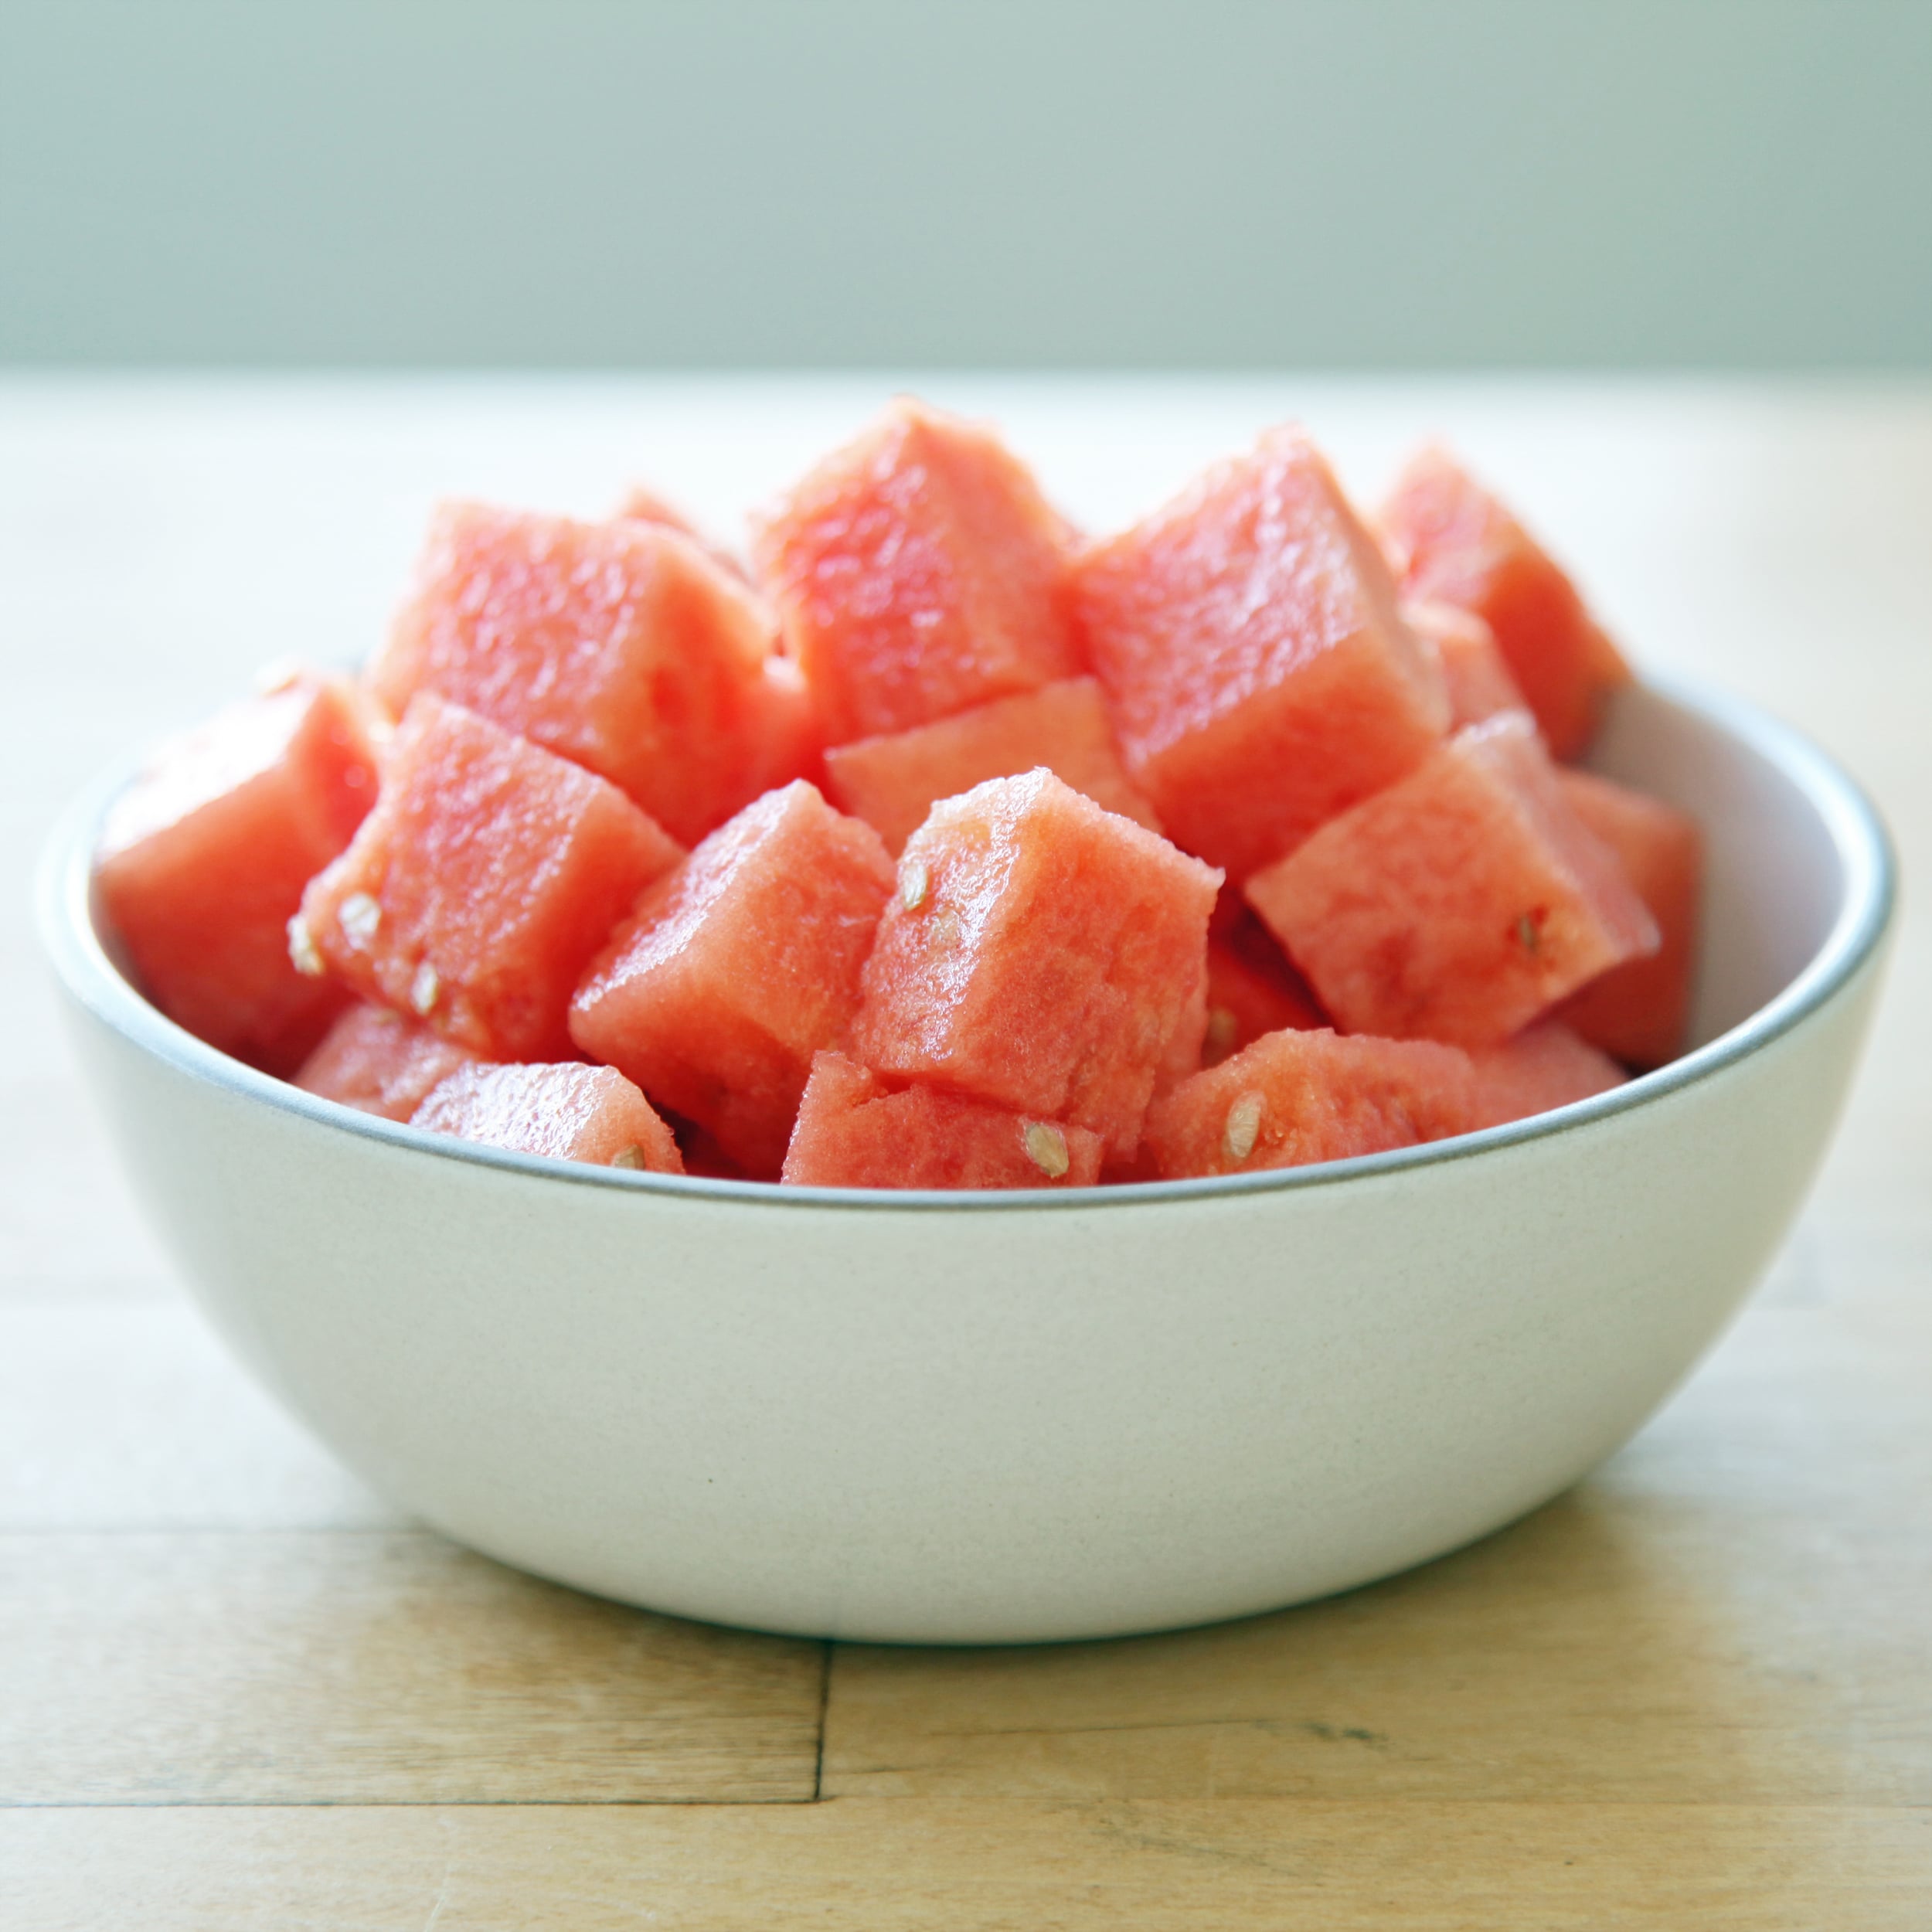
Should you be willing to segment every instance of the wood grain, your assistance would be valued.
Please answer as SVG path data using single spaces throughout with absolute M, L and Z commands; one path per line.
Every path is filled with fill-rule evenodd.
M 1027 1932 L 1129 1926 L 1152 1932 L 1216 1932 L 1241 1924 L 1334 1932 L 1492 1932 L 1506 1924 L 1546 1932 L 1923 1932 L 1932 1886 L 1932 1812 L 1853 1808 L 1345 1803 L 1226 1799 L 1214 1802 L 826 1804 L 810 1807 L 383 1811 L 360 1810 L 0 1812 L 0 1883 L 12 1873 L 18 1923 L 40 1932 L 609 1932 L 654 1924 L 706 1929 L 817 1926 L 939 1932 Z
M 176 1532 L 0 1536 L 0 1804 L 787 1801 L 813 1796 L 823 1668 L 821 1646 L 710 1629 L 599 1601 L 523 1577 L 423 1532 Z

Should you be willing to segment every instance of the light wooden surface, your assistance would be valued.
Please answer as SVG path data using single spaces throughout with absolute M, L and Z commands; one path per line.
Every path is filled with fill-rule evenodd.
M 267 657 L 359 655 L 401 577 L 427 496 L 445 487 L 590 509 L 644 474 L 716 516 L 771 488 L 870 405 L 873 386 L 0 386 L 0 624 L 13 692 L 0 768 L 0 987 L 20 1021 L 0 1083 L 0 1927 L 147 1928 L 773 1926 L 1871 1928 L 1932 1927 L 1932 940 L 1910 898 L 1876 1041 L 1826 1176 L 1757 1301 L 1675 1402 L 1598 1475 L 1519 1526 L 1424 1570 L 1331 1602 L 1238 1624 L 1123 1643 L 994 1653 L 838 1648 L 705 1629 L 573 1597 L 452 1548 L 371 1497 L 233 1368 L 145 1238 L 70 1074 L 22 911 L 26 871 L 56 803 L 100 762 L 215 702 Z M 1913 868 L 1932 859 L 1932 389 L 941 385 L 942 396 L 997 409 L 1072 509 L 1098 523 L 1126 513 L 1268 418 L 1302 412 L 1366 485 L 1425 428 L 1458 437 L 1533 510 L 1645 661 L 1719 679 L 1808 725 L 1872 787 Z

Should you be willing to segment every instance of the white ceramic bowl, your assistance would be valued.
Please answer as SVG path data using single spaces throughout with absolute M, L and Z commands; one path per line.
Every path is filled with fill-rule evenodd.
M 1853 784 L 1794 734 L 1737 704 L 1651 689 L 1624 694 L 1594 762 L 1694 812 L 1709 835 L 1707 935 L 1692 1052 L 1666 1070 L 1556 1114 L 1434 1146 L 1280 1174 L 1043 1196 L 856 1193 L 625 1174 L 474 1148 L 354 1114 L 240 1066 L 162 1019 L 118 973 L 93 923 L 88 864 L 104 791 L 65 825 L 43 874 L 43 932 L 69 996 L 81 1058 L 141 1198 L 212 1318 L 257 1374 L 376 1488 L 466 1544 L 544 1576 L 662 1611 L 771 1630 L 883 1641 L 1005 1641 L 1098 1636 L 1229 1617 L 1343 1590 L 1434 1556 L 1505 1523 L 1570 1485 L 1631 1435 L 1709 1345 L 1777 1248 L 1822 1154 L 1865 1032 L 1891 909 L 1893 869 L 1882 827 Z

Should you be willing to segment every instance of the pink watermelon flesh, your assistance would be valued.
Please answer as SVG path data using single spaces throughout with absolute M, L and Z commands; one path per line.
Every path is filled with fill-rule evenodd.
M 1413 600 L 1453 604 L 1485 620 L 1555 757 L 1573 759 L 1586 749 L 1611 691 L 1630 679 L 1628 667 L 1587 611 L 1570 579 L 1502 503 L 1445 451 L 1432 447 L 1421 451 L 1406 468 L 1383 512 L 1383 528 L 1406 561 L 1403 594 Z
M 859 974 L 894 881 L 891 862 L 871 827 L 835 811 L 810 784 L 800 781 L 761 798 L 709 838 L 645 895 L 585 978 L 572 1009 L 571 1035 L 584 1053 L 620 1068 L 662 1104 L 706 1128 L 730 1158 L 759 1178 L 777 1173 L 815 1053 L 842 1040 L 859 1003 Z
M 270 692 L 244 700 L 162 749 L 148 769 L 117 799 L 104 824 L 96 871 L 101 906 L 148 996 L 170 1018 L 208 1043 L 281 1077 L 296 1070 L 347 1002 L 341 988 L 298 973 L 289 956 L 287 927 L 309 878 L 341 852 L 376 799 L 377 778 L 370 730 L 378 722 L 367 702 L 342 681 L 302 672 Z
M 1196 1074 L 1151 1107 L 1146 1122 L 1146 1150 L 1158 1175 L 1168 1179 L 1229 1174 L 1342 1159 L 1439 1139 L 1469 1131 L 1474 1114 L 1474 1087 L 1469 1057 L 1455 1048 L 1428 1042 L 1399 1041 L 1318 1030 L 1285 1030 L 1265 1035 L 1219 1065 Z
M 585 968 L 645 886 L 682 857 L 680 847 L 614 785 L 470 713 L 425 692 L 413 699 L 386 757 L 381 798 L 345 852 L 309 884 L 291 943 L 363 997 L 423 1019 L 438 1032 L 487 1060 L 562 1060 L 572 1052 L 566 1020 L 570 997 Z
M 907 845 L 865 977 L 852 1040 L 860 1059 L 891 1079 L 937 1085 L 1032 1117 L 1087 1128 L 1101 1135 L 1113 1158 L 1131 1157 L 1158 1077 L 1175 1059 L 1177 1032 L 1204 1024 L 1203 961 L 1206 927 L 1220 876 L 1133 822 L 1105 811 L 1043 770 L 992 781 L 938 805 Z
M 1044 767 L 1101 806 L 1157 832 L 1161 828 L 1150 804 L 1127 777 L 1120 761 L 1098 684 L 1090 678 L 1063 680 L 979 706 L 929 726 L 835 747 L 825 753 L 828 794 L 842 809 L 872 823 L 896 857 L 936 803 L 988 780 Z
M 504 1149 L 600 1165 L 674 1174 L 685 1171 L 672 1131 L 635 1086 L 613 1070 L 570 1063 L 557 1064 L 468 1065 L 449 1075 L 427 1096 L 412 1118 L 418 1128 Z
M 1662 801 L 1593 774 L 1568 770 L 1561 775 L 1565 798 L 1581 821 L 1615 852 L 1629 880 L 1654 917 L 1661 937 L 1657 952 L 1612 968 L 1566 1000 L 1559 1015 L 1570 1026 L 1603 1050 L 1640 1070 L 1662 1066 L 1682 1051 L 1689 1015 L 1695 969 L 1702 866 L 1702 838 L 1694 821 Z
M 1528 706 L 1486 623 L 1478 617 L 1448 604 L 1415 603 L 1402 605 L 1403 615 L 1414 634 L 1436 652 L 1448 695 L 1452 731 L 1511 710 L 1528 713 Z
M 294 1077 L 294 1084 L 313 1094 L 397 1122 L 407 1122 L 432 1089 L 452 1073 L 474 1060 L 474 1056 L 420 1022 L 376 1005 L 359 1001 L 342 1015 Z
M 743 583 L 718 568 L 693 542 L 665 526 L 622 516 L 600 524 L 460 502 L 443 505 L 434 522 L 415 587 L 367 674 L 371 686 L 397 713 L 417 691 L 430 690 L 611 781 L 682 843 L 692 843 L 764 791 L 801 774 L 812 747 L 798 737 L 808 711 L 798 693 L 776 695 L 766 665 L 774 641 L 773 615 Z
M 1266 1034 L 1278 1031 L 1321 1029 L 1328 1025 L 1298 975 L 1284 958 L 1275 969 L 1226 938 L 1210 935 L 1207 954 L 1207 1011 L 1202 1057 L 1204 1066 L 1216 1066 Z M 1270 939 L 1269 947 L 1280 955 Z
M 1324 1007 L 1347 1032 L 1481 1046 L 1501 1043 L 1600 971 L 1655 950 L 1658 929 L 1611 852 L 1577 819 L 1529 720 L 1506 713 L 1460 733 L 1410 777 L 1332 821 L 1286 859 L 1247 882 L 1247 898 L 1314 987 Z
M 1020 1189 L 1094 1185 L 1100 1176 L 1103 1145 L 1098 1136 L 1078 1127 L 1042 1121 L 992 1104 L 925 1087 L 894 1092 L 867 1070 L 838 1053 L 823 1053 L 815 1059 L 787 1150 L 781 1179 L 791 1185 L 908 1189 Z
M 1475 1080 L 1472 1128 L 1500 1125 L 1590 1097 L 1624 1083 L 1628 1076 L 1616 1063 L 1559 1022 L 1546 1019 L 1500 1046 L 1475 1049 L 1471 1053 Z
M 778 608 L 787 642 L 810 684 L 830 744 L 904 731 L 1004 696 L 1077 675 L 1084 668 L 1064 604 L 1063 583 L 1069 529 L 1046 502 L 1029 471 L 988 431 L 910 400 L 900 400 L 855 442 L 825 459 L 754 532 L 753 553 L 762 586 Z
M 1267 435 L 1253 454 L 1210 468 L 1189 491 L 1143 522 L 1085 553 L 1074 566 L 1074 597 L 1094 671 L 1106 690 L 1127 767 L 1175 842 L 1240 878 L 1284 855 L 1328 818 L 1396 780 L 1430 755 L 1447 724 L 1447 706 L 1439 668 L 1401 621 L 1389 567 L 1312 445 L 1300 431 L 1282 428 Z

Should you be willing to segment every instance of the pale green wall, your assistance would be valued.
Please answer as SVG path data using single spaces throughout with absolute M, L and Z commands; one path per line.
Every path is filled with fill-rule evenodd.
M 479 0 L 0 1 L 0 362 L 1147 365 L 1893 366 L 1932 364 L 1932 0 L 1464 0 L 917 4 L 917 0 Z

